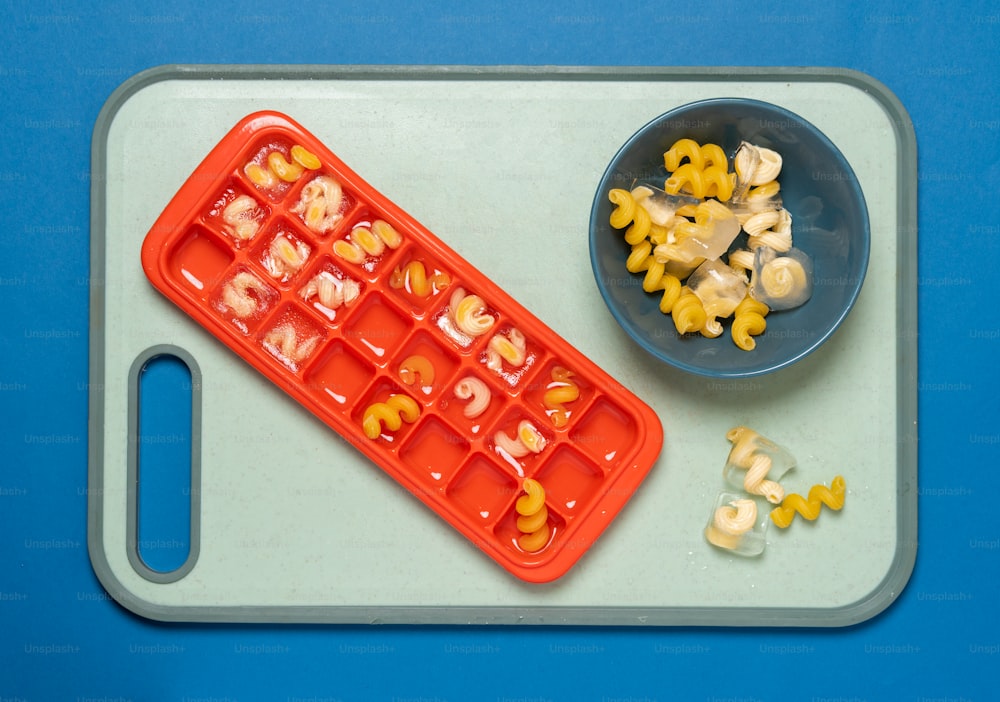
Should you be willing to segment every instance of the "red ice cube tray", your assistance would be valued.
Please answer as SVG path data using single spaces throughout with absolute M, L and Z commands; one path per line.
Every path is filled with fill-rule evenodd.
M 220 141 L 178 191 L 143 240 L 142 265 L 151 283 L 210 333 L 326 423 L 508 571 L 527 582 L 547 582 L 562 576 L 590 547 L 641 484 L 662 449 L 663 433 L 657 414 L 413 218 L 363 180 L 311 134 L 284 114 L 265 110 L 245 117 Z M 522 549 L 515 505 L 526 477 L 538 480 L 545 490 L 549 537 L 537 551 Z M 362 431 L 366 410 L 395 394 L 412 398 L 420 416 L 395 428 L 378 422 L 375 439 Z M 463 332 L 455 319 L 458 288 L 483 300 L 476 313 L 493 319 L 490 329 L 477 337 Z M 556 422 L 553 405 L 545 401 L 556 367 L 570 370 L 579 398 L 564 404 L 566 421 Z M 487 387 L 491 399 L 485 412 L 470 420 L 454 386 L 470 376 Z M 495 437 L 501 431 L 517 443 L 517 428 L 523 421 L 545 440 L 542 449 L 519 457 Z M 523 359 L 489 358 L 495 333 L 509 338 L 514 329 L 524 338 Z M 267 163 L 273 152 L 287 165 L 297 163 L 291 149 L 297 145 L 319 160 L 279 178 Z M 382 220 L 401 236 L 392 246 L 353 247 Z M 433 382 L 400 366 L 415 354 L 433 366 Z M 421 285 L 403 272 L 414 261 L 438 284 Z

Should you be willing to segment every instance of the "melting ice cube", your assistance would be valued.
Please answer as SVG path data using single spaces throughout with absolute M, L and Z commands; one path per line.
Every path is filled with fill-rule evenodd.
M 772 310 L 785 310 L 797 307 L 805 303 L 811 296 L 812 289 L 813 267 L 811 259 L 801 250 L 793 248 L 782 254 L 767 246 L 762 246 L 756 250 L 750 288 L 751 296 L 767 305 Z
M 700 201 L 687 196 L 668 194 L 663 190 L 654 186 L 645 184 L 634 187 L 631 193 L 649 214 L 652 222 L 662 226 L 668 226 L 680 207 L 691 204 L 697 205 Z
M 701 300 L 709 317 L 722 318 L 729 317 L 746 295 L 747 285 L 744 277 L 728 265 L 718 260 L 706 260 L 688 278 L 687 285 Z

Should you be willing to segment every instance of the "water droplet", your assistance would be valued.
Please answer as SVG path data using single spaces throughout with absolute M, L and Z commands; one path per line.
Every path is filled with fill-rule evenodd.
M 361 342 L 371 350 L 376 356 L 381 357 L 385 354 L 386 350 L 383 348 L 377 346 L 368 340 L 361 337 Z
M 204 283 L 200 280 L 192 273 L 186 269 L 182 268 L 181 271 L 182 275 L 196 288 L 201 291 L 204 287 Z
M 333 398 L 337 402 L 341 404 L 346 404 L 346 396 L 338 394 L 334 392 L 328 388 L 324 388 L 325 392 Z

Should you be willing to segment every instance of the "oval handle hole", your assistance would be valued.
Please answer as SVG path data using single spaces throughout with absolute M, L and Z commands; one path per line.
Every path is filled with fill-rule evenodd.
M 164 354 L 148 359 L 138 374 L 136 450 L 136 549 L 141 560 L 149 569 L 162 573 L 175 571 L 185 564 L 191 552 L 192 484 L 192 378 L 190 369 L 184 361 L 175 356 Z

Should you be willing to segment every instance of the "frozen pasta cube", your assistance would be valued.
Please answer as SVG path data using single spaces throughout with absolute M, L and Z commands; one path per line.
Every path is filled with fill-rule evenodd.
M 763 497 L 773 504 L 779 504 L 784 496 L 784 490 L 778 482 L 785 474 L 796 466 L 796 460 L 788 449 L 746 426 L 738 426 L 727 432 L 727 438 L 732 444 L 723 472 L 723 477 L 727 484 L 734 488 Z
M 812 262 L 808 255 L 794 247 L 782 254 L 767 246 L 762 246 L 756 249 L 753 272 L 751 276 L 750 293 L 752 297 L 765 304 L 773 311 L 792 309 L 805 303 L 811 297 L 812 289 L 813 267 Z
M 696 209 L 694 222 L 683 222 L 676 225 L 673 230 L 673 242 L 658 246 L 654 252 L 658 259 L 678 261 L 682 263 L 692 263 L 701 259 L 714 260 L 725 254 L 742 229 L 738 220 L 726 206 L 712 199 L 701 203 Z
M 741 231 L 740 224 L 734 216 L 721 217 L 713 217 L 706 226 L 706 235 L 698 238 L 704 247 L 703 257 L 710 260 L 717 259 L 723 254 L 727 252 L 732 243 Z
M 631 193 L 635 199 L 649 213 L 651 222 L 666 227 L 674 217 L 678 209 L 686 205 L 696 205 L 701 201 L 688 196 L 668 194 L 663 190 L 655 186 L 643 184 L 634 188 Z
M 759 556 L 765 549 L 769 509 L 759 509 L 757 501 L 744 495 L 735 494 L 730 492 L 721 492 L 715 502 L 704 531 L 705 539 L 714 546 L 740 556 L 751 557 Z
M 763 185 L 747 189 L 748 183 L 738 184 L 737 189 L 728 204 L 736 215 L 742 219 L 752 214 L 781 209 L 783 204 L 783 200 L 780 191 L 780 184 L 776 181 L 772 181 Z
M 746 296 L 747 285 L 743 276 L 738 273 L 729 265 L 718 260 L 705 260 L 690 276 L 687 281 L 688 286 L 702 302 L 707 315 L 714 318 L 726 318 L 733 314 L 736 307 Z
M 675 228 L 675 242 L 655 246 L 654 255 L 659 262 L 666 263 L 674 262 L 687 265 L 697 265 L 704 260 L 715 260 L 727 251 L 741 230 L 738 220 L 734 216 L 724 219 L 712 220 L 706 224 L 690 223 L 679 225 Z

